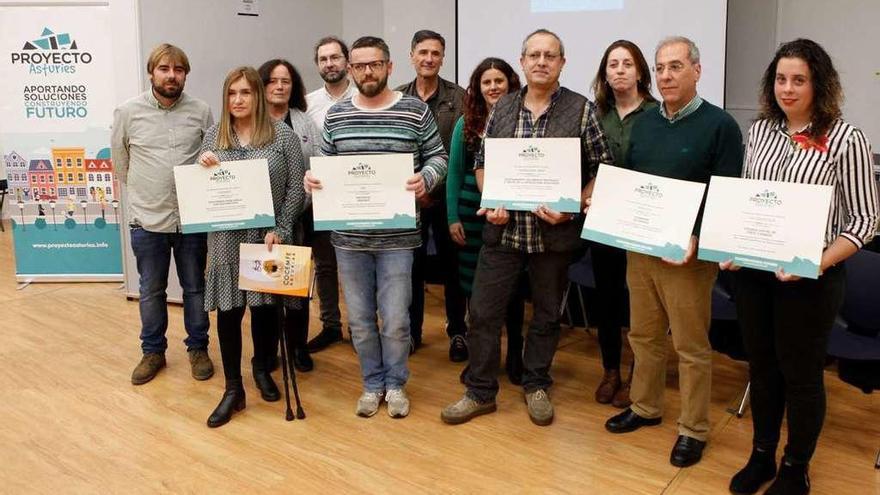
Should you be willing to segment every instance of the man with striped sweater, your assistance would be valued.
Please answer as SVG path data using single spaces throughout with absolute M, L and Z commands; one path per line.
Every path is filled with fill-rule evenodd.
M 389 416 L 397 418 L 406 417 L 410 407 L 405 388 L 409 373 L 407 365 L 410 335 L 409 307 L 412 299 L 411 276 L 414 250 L 422 244 L 419 226 L 414 229 L 405 229 L 333 232 L 331 239 L 335 248 L 353 341 L 360 361 L 364 390 L 357 404 L 356 414 L 363 417 L 374 416 L 384 398 Z M 344 155 L 405 153 L 413 156 L 414 174 L 407 180 L 406 189 L 414 191 L 416 200 L 427 196 L 436 185 L 442 184 L 446 173 L 447 157 L 434 118 L 427 105 L 418 99 L 387 88 L 387 80 L 392 71 L 389 49 L 382 39 L 366 36 L 355 41 L 350 52 L 349 68 L 360 94 L 335 104 L 328 111 L 323 132 L 322 154 L 329 156 Z M 305 183 L 307 192 L 321 187 L 320 182 L 307 173 Z M 377 324 L 377 310 L 382 322 L 381 329 Z

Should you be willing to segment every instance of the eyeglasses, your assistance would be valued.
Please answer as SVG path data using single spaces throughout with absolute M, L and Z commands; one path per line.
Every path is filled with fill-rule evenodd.
M 546 61 L 551 63 L 556 61 L 561 56 L 559 53 L 547 52 L 531 52 L 524 55 L 531 62 L 537 62 L 541 59 L 542 55 Z
M 375 61 L 364 63 L 349 63 L 350 68 L 353 72 L 360 73 L 364 72 L 368 66 L 373 72 L 378 71 L 386 66 L 387 60 L 375 60 Z
M 327 57 L 322 57 L 318 59 L 319 64 L 320 63 L 324 63 L 328 62 L 335 63 L 339 62 L 345 59 L 346 58 L 342 55 L 337 54 Z
M 659 64 L 654 67 L 654 71 L 658 74 L 662 74 L 666 70 L 674 74 L 679 74 L 685 69 L 685 65 L 680 62 L 672 62 L 667 65 Z

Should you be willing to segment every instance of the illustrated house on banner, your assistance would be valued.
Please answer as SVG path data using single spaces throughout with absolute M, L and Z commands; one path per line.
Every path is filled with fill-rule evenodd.
M 7 173 L 8 187 L 10 197 L 16 202 L 20 197 L 23 202 L 31 200 L 28 178 L 28 162 L 16 152 L 13 151 L 4 156 Z
M 86 159 L 86 168 L 87 180 L 88 200 L 92 202 L 109 202 L 113 200 L 118 193 L 118 189 L 116 185 L 112 162 L 111 158 L 95 158 L 93 159 Z
M 49 200 L 58 198 L 55 180 L 55 173 L 51 161 L 45 160 L 31 160 L 27 174 L 28 182 L 30 185 L 31 199 Z
M 88 195 L 85 165 L 85 148 L 81 147 L 53 147 L 51 150 L 54 167 L 57 179 L 58 197 L 67 198 L 74 196 L 77 201 L 90 199 Z

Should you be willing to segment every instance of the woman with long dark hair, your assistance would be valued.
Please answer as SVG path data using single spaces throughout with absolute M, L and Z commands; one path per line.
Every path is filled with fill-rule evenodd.
M 809 492 L 808 464 L 815 450 L 825 415 L 824 367 L 829 333 L 844 298 L 845 275 L 843 262 L 873 238 L 878 220 L 878 196 L 872 168 L 871 145 L 862 131 L 841 119 L 840 105 L 843 97 L 840 79 L 827 52 L 812 40 L 798 39 L 781 45 L 765 72 L 761 84 L 761 114 L 749 131 L 743 176 L 747 178 L 833 186 L 832 197 L 818 279 L 803 279 L 780 270 L 775 273 L 735 267 L 730 261 L 719 264 L 721 269 L 736 270 L 735 295 L 739 321 L 749 359 L 753 432 L 752 452 L 747 464 L 731 479 L 730 490 L 735 493 L 755 493 L 764 483 L 775 478 L 766 494 L 804 494 Z M 776 453 L 783 416 L 787 417 L 788 436 L 782 460 L 777 473 Z
M 657 104 L 651 93 L 651 76 L 647 62 L 638 46 L 628 40 L 617 40 L 605 50 L 592 85 L 601 125 L 612 152 L 615 165 L 625 164 L 629 143 L 629 135 L 635 121 L 648 110 L 657 108 Z M 629 393 L 631 376 L 624 381 L 621 374 L 622 326 L 627 319 L 628 299 L 626 284 L 626 255 L 624 250 L 598 243 L 590 243 L 597 298 L 594 310 L 604 371 L 604 375 L 594 395 L 597 402 L 625 409 L 631 404 Z
M 520 81 L 512 67 L 500 58 L 485 58 L 471 74 L 464 103 L 465 107 L 464 114 L 456 123 L 451 140 L 447 177 L 447 216 L 451 238 L 458 248 L 458 274 L 461 287 L 466 297 L 470 297 L 477 260 L 482 243 L 481 235 L 485 219 L 477 214 L 481 198 L 474 171 L 474 153 L 480 149 L 484 129 L 491 107 L 506 94 L 520 90 Z M 509 306 L 507 321 L 508 341 L 505 367 L 511 383 L 520 384 L 523 370 L 522 359 L 522 331 L 524 304 L 523 297 L 515 297 Z
M 223 85 L 223 105 L 219 123 L 207 130 L 198 160 L 203 166 L 213 166 L 223 161 L 267 159 L 276 226 L 270 229 L 264 228 L 210 232 L 208 238 L 208 269 L 206 274 L 205 311 L 217 310 L 217 329 L 226 385 L 222 399 L 207 421 L 208 427 L 218 427 L 228 422 L 234 413 L 245 408 L 245 396 L 241 373 L 241 324 L 246 308 L 250 307 L 254 357 L 254 379 L 265 401 L 278 401 L 281 394 L 270 376 L 268 363 L 274 356 L 273 342 L 278 334 L 280 297 L 271 294 L 238 290 L 240 243 L 265 243 L 270 251 L 273 244 L 291 244 L 306 201 L 303 187 L 304 165 L 300 143 L 293 131 L 282 122 L 272 122 L 268 113 L 264 87 L 257 71 L 250 67 L 239 67 L 229 73 Z
M 283 59 L 272 59 L 261 65 L 258 72 L 265 87 L 269 116 L 274 121 L 282 121 L 292 128 L 299 139 L 306 169 L 309 169 L 309 158 L 318 154 L 321 138 L 320 132 L 306 113 L 307 107 L 304 85 L 300 74 L 291 63 Z M 310 310 L 309 300 L 301 298 L 287 298 L 284 305 L 283 325 L 289 348 L 289 355 L 297 371 L 306 372 L 311 371 L 314 366 L 307 344 Z M 315 236 L 310 203 L 302 216 L 302 221 L 293 241 L 293 243 L 311 246 Z M 323 267 L 316 258 L 316 271 Z M 277 348 L 277 337 L 272 349 Z M 262 365 L 254 361 L 254 367 Z

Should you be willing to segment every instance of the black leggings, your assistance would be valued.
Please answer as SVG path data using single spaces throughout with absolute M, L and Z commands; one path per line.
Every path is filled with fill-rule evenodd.
M 626 285 L 626 251 L 617 248 L 597 243 L 591 243 L 590 248 L 596 288 L 596 304 L 593 310 L 598 328 L 598 338 L 604 370 L 611 370 L 620 369 L 621 365 L 622 336 L 620 331 L 627 318 L 629 303 Z
M 226 311 L 218 310 L 217 317 L 218 336 L 225 379 L 241 379 L 242 336 L 241 325 L 245 310 L 243 306 Z M 251 316 L 251 330 L 254 352 L 254 366 L 267 369 L 277 347 L 273 345 L 277 340 L 278 329 L 280 323 L 278 306 L 274 305 L 250 306 Z
M 779 282 L 773 273 L 746 269 L 736 272 L 735 294 L 739 321 L 750 366 L 752 420 L 754 432 L 753 445 L 763 451 L 775 452 L 779 439 L 783 416 L 787 414 L 788 438 L 784 456 L 789 463 L 806 464 L 811 460 L 824 420 L 826 405 L 824 382 L 824 368 L 829 333 L 843 300 L 845 284 L 845 272 L 841 265 L 827 270 L 818 280 L 804 279 L 794 282 Z

